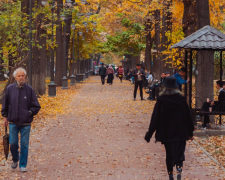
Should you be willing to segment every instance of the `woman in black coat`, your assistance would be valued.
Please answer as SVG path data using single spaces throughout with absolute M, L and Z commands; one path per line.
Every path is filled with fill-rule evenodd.
M 176 84 L 176 78 L 171 76 L 165 78 L 163 85 L 164 88 L 157 99 L 150 123 L 149 129 L 145 136 L 145 139 L 148 143 L 152 137 L 153 133 L 156 131 L 155 135 L 156 141 L 160 142 L 165 145 L 166 153 L 166 160 L 167 168 L 170 180 L 173 180 L 173 168 L 176 164 L 178 174 L 177 175 L 177 179 L 180 180 L 181 178 L 181 174 L 183 166 L 183 161 L 186 159 L 184 154 L 186 145 L 186 141 L 193 138 L 194 125 L 191 116 L 190 110 L 186 102 L 185 98 L 179 90 Z

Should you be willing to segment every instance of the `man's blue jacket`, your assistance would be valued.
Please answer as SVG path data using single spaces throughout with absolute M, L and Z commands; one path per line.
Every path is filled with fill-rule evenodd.
M 182 91 L 182 84 L 186 84 L 187 82 L 187 80 L 182 79 L 181 75 L 178 73 L 177 72 L 174 76 L 176 79 L 176 83 L 178 86 L 180 91 L 181 89 Z

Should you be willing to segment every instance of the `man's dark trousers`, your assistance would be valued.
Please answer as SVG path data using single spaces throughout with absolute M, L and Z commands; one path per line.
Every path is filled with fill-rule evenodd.
M 106 76 L 105 75 L 101 75 L 101 80 L 102 84 L 105 84 L 105 78 Z
M 136 98 L 137 90 L 139 85 L 141 99 L 143 99 L 143 89 L 142 91 L 143 87 L 143 81 L 139 81 L 135 82 L 134 94 L 134 98 Z

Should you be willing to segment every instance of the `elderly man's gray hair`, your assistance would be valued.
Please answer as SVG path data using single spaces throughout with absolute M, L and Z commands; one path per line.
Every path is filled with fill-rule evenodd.
M 23 71 L 26 77 L 26 70 L 24 68 L 20 67 L 16 69 L 13 73 L 13 77 L 15 78 L 17 73 L 18 72 L 22 71 L 22 73 Z

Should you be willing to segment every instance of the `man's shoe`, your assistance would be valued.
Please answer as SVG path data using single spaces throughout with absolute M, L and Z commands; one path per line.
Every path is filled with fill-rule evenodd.
M 141 101 L 145 101 L 146 100 L 142 98 Z
M 134 101 L 136 101 L 136 98 L 134 98 Z
M 21 167 L 20 170 L 22 172 L 27 172 L 27 171 L 26 167 Z
M 18 165 L 18 162 L 13 162 L 11 165 L 12 170 L 13 169 L 16 169 Z

